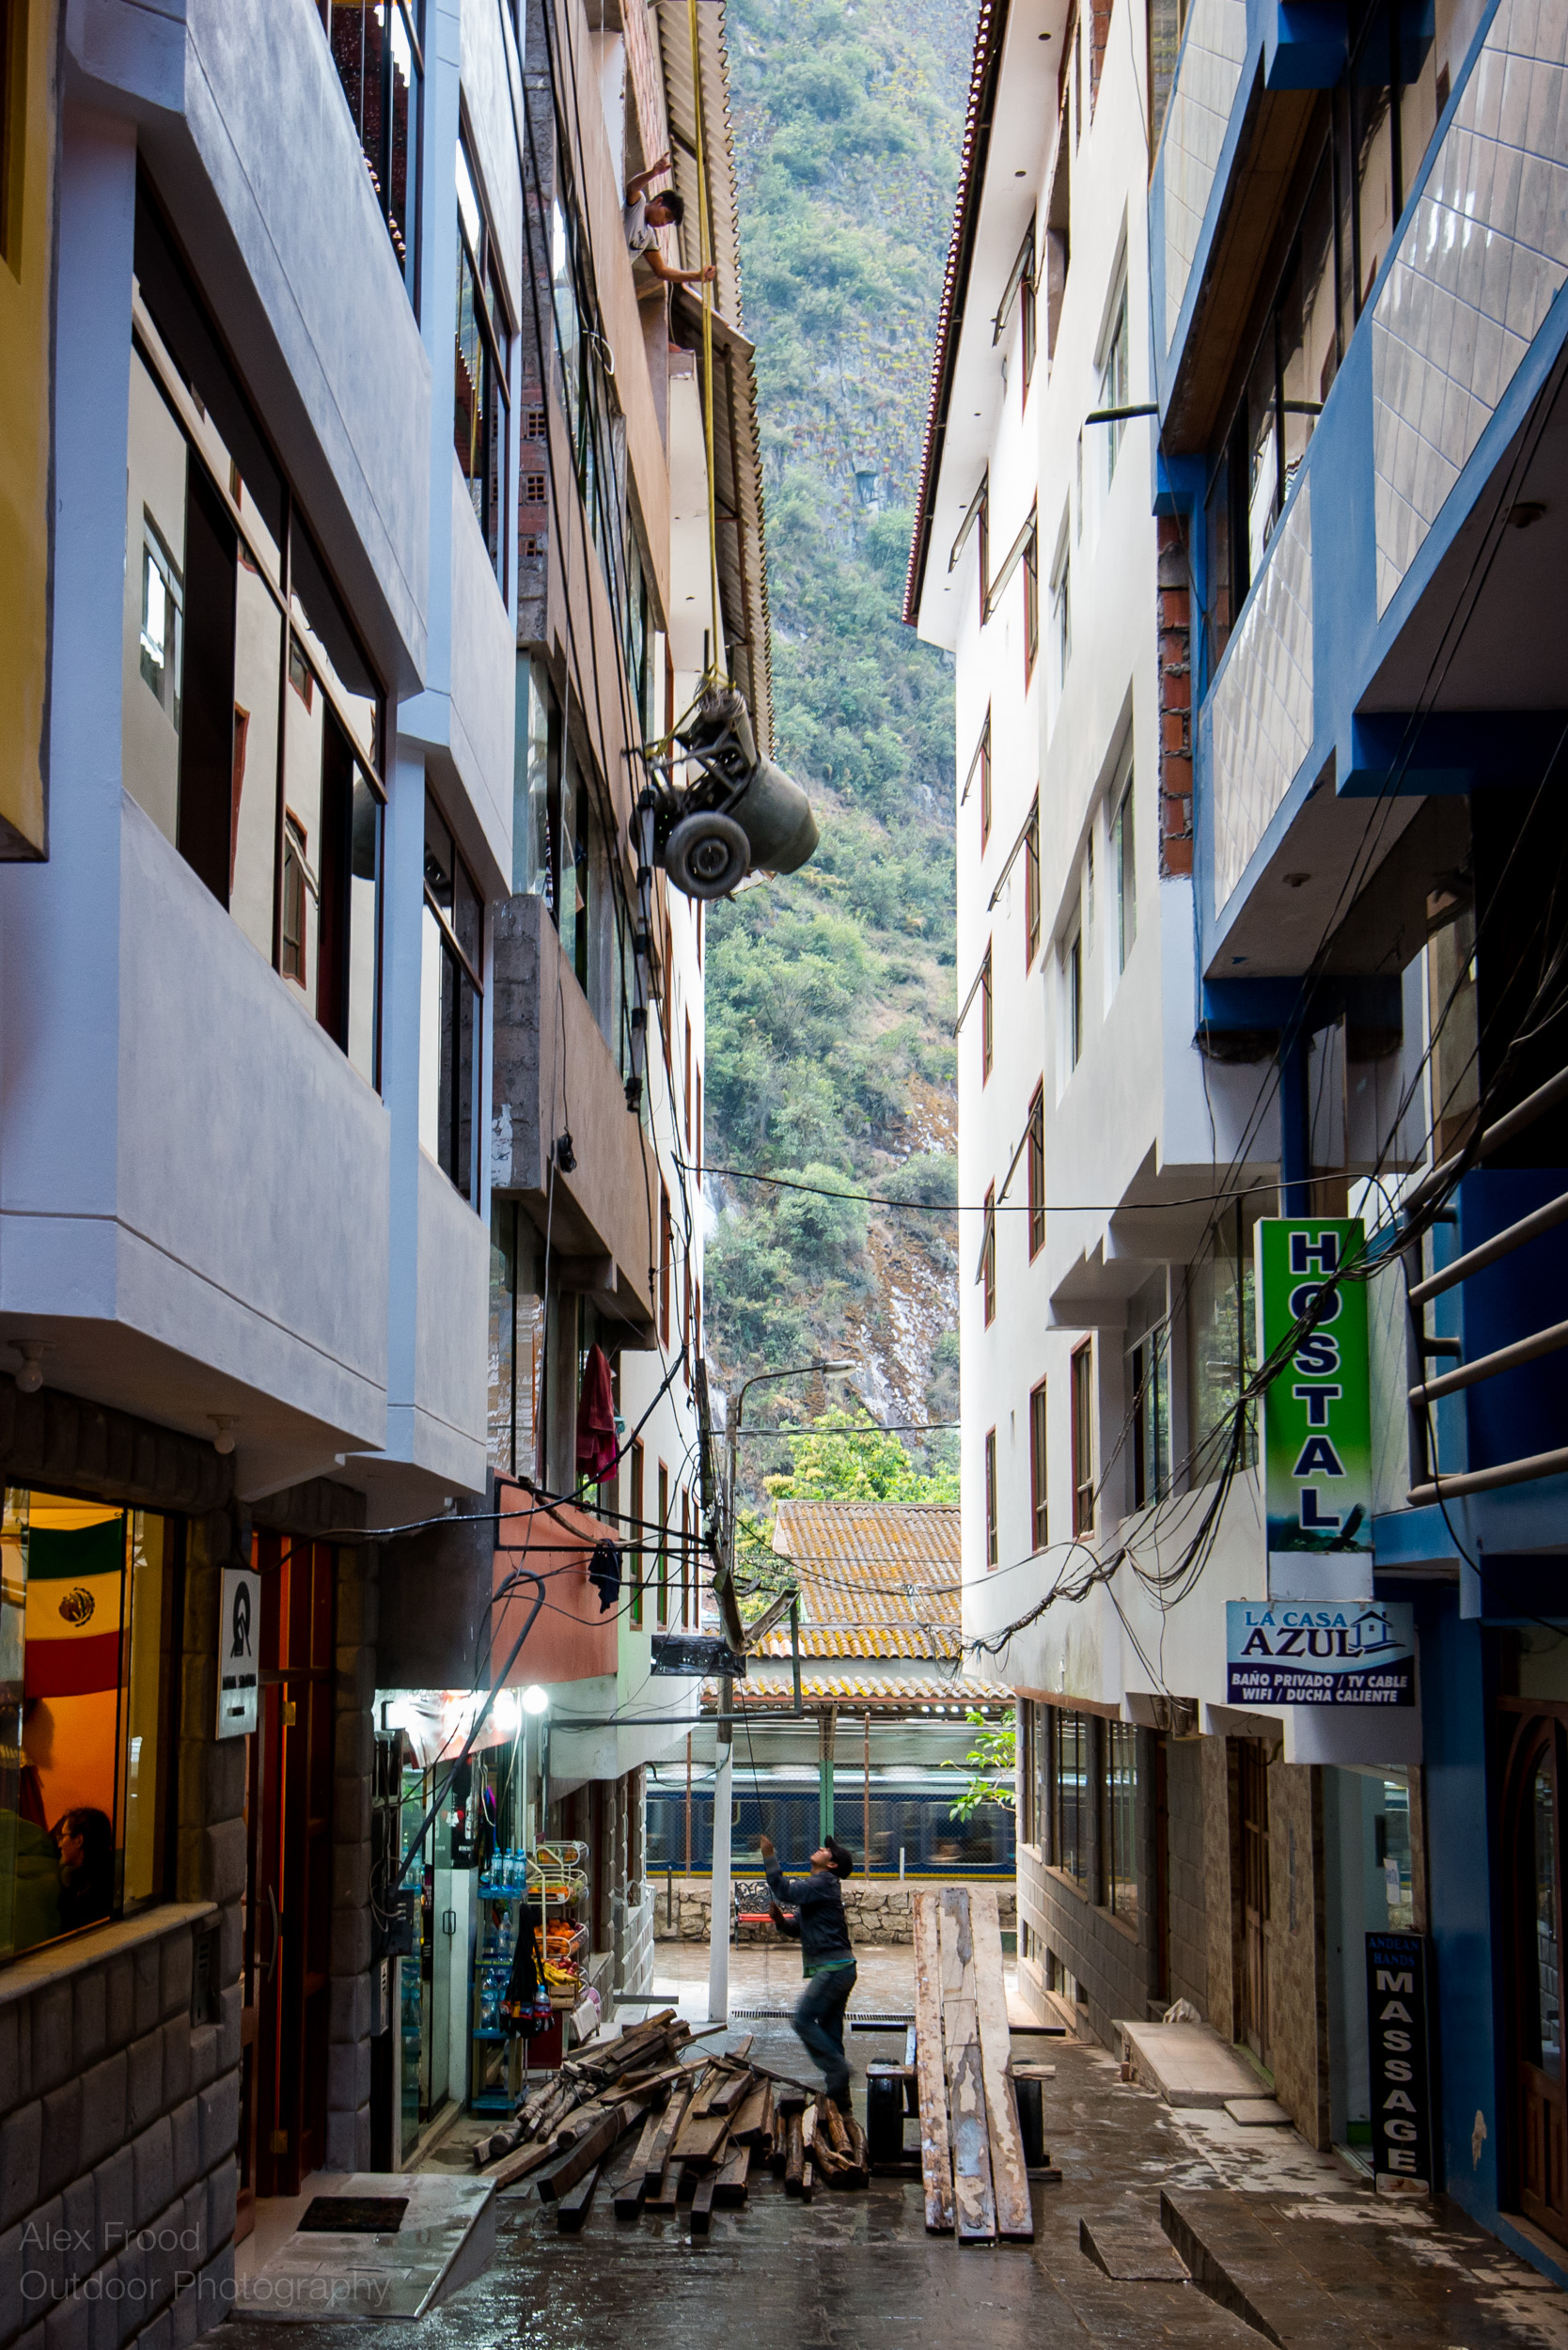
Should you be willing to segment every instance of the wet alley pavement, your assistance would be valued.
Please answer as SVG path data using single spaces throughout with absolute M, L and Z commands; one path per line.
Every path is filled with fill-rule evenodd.
M 668 2350 L 763 2337 L 786 2350 L 900 2350 L 917 2337 L 997 2350 L 1051 2345 L 1280 2345 L 1280 2350 L 1330 2350 L 1339 2343 L 1416 2350 L 1568 2350 L 1568 2297 L 1442 2204 L 1389 2203 L 1288 2130 L 1244 2129 L 1218 2111 L 1169 2110 L 1148 2090 L 1124 2082 L 1110 2053 L 1079 2041 L 1018 2043 L 1058 2069 L 1044 2089 L 1045 2136 L 1061 2185 L 1034 2185 L 1035 2244 L 960 2249 L 954 2240 L 926 2236 L 919 2178 L 874 2181 L 866 2193 L 819 2193 L 803 2206 L 765 2171 L 744 2209 L 713 2212 L 711 2235 L 692 2241 L 687 2216 L 617 2222 L 602 2183 L 581 2235 L 560 2235 L 530 2180 L 496 2199 L 496 2258 L 488 2272 L 417 2323 L 311 2323 L 311 2350 L 396 2350 L 416 2334 L 419 2350 L 591 2350 L 635 2342 L 636 2350 Z M 799 1989 L 798 1957 L 765 1948 L 733 1953 L 732 2008 L 787 2008 Z M 910 1953 L 898 1948 L 866 1954 L 851 2012 L 895 2012 L 910 2006 Z M 714 2046 L 735 2045 L 749 2031 L 758 2060 L 807 2078 L 811 2072 L 784 2017 L 741 2018 Z M 659 1982 L 695 2021 L 706 2013 L 706 1951 L 663 1945 Z M 852 2032 L 850 2049 L 858 2086 L 869 2061 L 902 2057 L 902 2032 Z M 234 2317 L 224 2333 L 225 2350 L 279 2350 L 277 2325 Z M 432 2168 L 468 2168 L 463 2124 L 437 2149 Z M 1170 2262 L 1174 2239 L 1194 2277 Z

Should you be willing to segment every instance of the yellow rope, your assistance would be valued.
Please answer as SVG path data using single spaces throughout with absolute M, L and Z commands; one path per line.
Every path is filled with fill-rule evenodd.
M 710 549 L 711 626 L 704 684 L 719 682 L 721 675 L 718 659 L 720 605 L 716 519 L 713 325 L 713 283 L 705 277 L 701 286 L 703 331 L 703 402 Z M 698 24 L 698 0 L 687 0 L 693 68 L 694 124 L 698 193 L 699 265 L 705 272 L 712 263 L 705 133 Z

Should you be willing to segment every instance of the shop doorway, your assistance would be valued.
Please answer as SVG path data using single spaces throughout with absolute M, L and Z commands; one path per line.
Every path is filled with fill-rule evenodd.
M 240 2217 L 236 2233 L 248 2232 L 257 2197 L 295 2195 L 307 2175 L 324 2163 L 328 2062 L 334 1733 L 334 1610 L 337 1557 L 329 1545 L 259 1535 L 252 1554 L 262 1577 L 261 1676 L 259 1731 L 247 1740 L 247 1881 L 243 1922 Z
M 1519 1724 L 1508 1779 L 1509 1804 L 1505 1845 L 1513 1999 L 1512 2149 L 1520 2207 L 1525 2217 L 1560 2242 L 1568 2243 L 1568 2104 L 1564 2092 L 1560 1968 L 1563 1798 L 1568 1790 L 1564 1726 L 1557 1720 L 1535 1716 Z
M 1236 2035 L 1266 2068 L 1272 2062 L 1269 2008 L 1269 1841 L 1267 1752 L 1261 1740 L 1237 1740 L 1237 1797 L 1241 1866 L 1240 1955 Z

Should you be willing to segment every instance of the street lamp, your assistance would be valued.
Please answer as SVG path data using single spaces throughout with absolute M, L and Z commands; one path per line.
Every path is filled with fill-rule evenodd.
M 720 1682 L 713 1795 L 713 1824 L 711 1883 L 710 2000 L 709 2022 L 726 2022 L 728 2015 L 728 1967 L 731 1879 L 732 1738 L 733 1681 L 727 1675 Z M 855 1364 L 835 1358 L 755 1375 L 741 1385 L 727 1432 L 729 1480 L 728 1576 L 732 1588 L 735 1568 L 737 1455 L 745 1396 L 752 1386 L 805 1375 L 841 1373 L 855 1370 Z

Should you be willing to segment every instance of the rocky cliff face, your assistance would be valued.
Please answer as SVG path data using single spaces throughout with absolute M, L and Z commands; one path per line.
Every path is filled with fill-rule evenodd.
M 809 1180 L 821 1188 L 896 1193 L 921 1210 L 819 1206 L 733 1175 L 710 1182 L 709 1327 L 720 1382 L 831 1350 L 863 1364 L 859 1391 L 880 1418 L 902 1421 L 956 1418 L 956 1217 L 928 1212 L 953 1193 L 953 746 L 950 664 L 915 639 L 899 618 L 936 315 L 950 222 L 972 34 L 972 8 L 954 0 L 729 0 L 728 25 L 742 196 L 745 325 L 757 342 L 767 494 L 777 755 L 811 790 L 823 833 L 819 857 L 799 876 L 756 887 L 715 913 L 708 971 L 709 1165 Z

